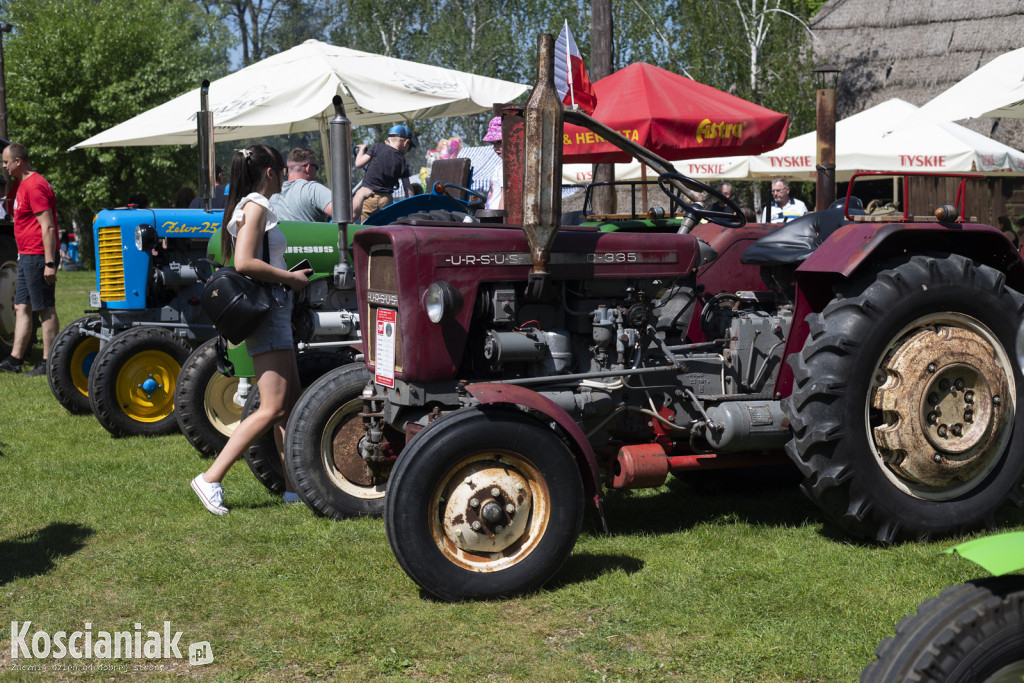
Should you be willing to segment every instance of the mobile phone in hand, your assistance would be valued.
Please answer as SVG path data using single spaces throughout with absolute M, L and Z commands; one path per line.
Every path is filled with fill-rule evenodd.
M 308 259 L 304 259 L 294 266 L 288 269 L 291 272 L 296 272 L 301 271 L 305 269 L 312 269 L 311 265 Z

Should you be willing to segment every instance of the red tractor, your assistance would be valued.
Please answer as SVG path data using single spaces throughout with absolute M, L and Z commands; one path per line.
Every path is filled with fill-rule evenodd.
M 1016 331 L 1024 306 L 1024 265 L 1010 242 L 996 228 L 959 220 L 964 194 L 934 217 L 904 216 L 878 223 L 847 208 L 817 212 L 783 226 L 746 226 L 739 207 L 588 116 L 549 101 L 551 59 L 542 40 L 539 84 L 526 107 L 522 225 L 468 225 L 418 220 L 359 231 L 353 246 L 365 359 L 374 379 L 357 394 L 356 381 L 331 389 L 332 375 L 321 379 L 315 402 L 292 414 L 288 439 L 325 463 L 351 512 L 384 512 L 388 539 L 401 567 L 425 590 L 445 600 L 490 598 L 534 590 L 554 575 L 573 549 L 588 502 L 603 521 L 602 488 L 658 487 L 673 473 L 771 463 L 783 450 L 803 475 L 802 489 L 834 522 L 854 536 L 885 543 L 953 534 L 987 522 L 1005 501 L 1021 502 L 1019 487 L 1024 471 L 1024 411 L 1016 410 L 1024 380 L 1012 359 Z M 667 234 L 561 225 L 557 183 L 563 117 L 628 151 L 659 173 L 659 184 L 684 207 L 677 231 Z M 707 210 L 698 200 L 702 190 L 730 207 L 725 212 Z M 300 467 L 291 471 L 300 487 L 307 477 Z

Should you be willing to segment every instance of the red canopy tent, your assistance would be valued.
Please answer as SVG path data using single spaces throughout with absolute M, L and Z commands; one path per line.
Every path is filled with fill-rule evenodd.
M 786 140 L 789 117 L 698 82 L 645 63 L 634 63 L 594 83 L 598 101 L 593 117 L 658 155 L 668 160 L 722 156 L 759 154 L 780 147 Z M 583 128 L 566 123 L 564 127 L 563 163 L 610 163 L 630 161 L 630 156 Z

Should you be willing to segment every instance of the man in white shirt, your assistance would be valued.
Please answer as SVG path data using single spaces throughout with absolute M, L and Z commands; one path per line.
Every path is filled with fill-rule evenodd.
M 790 197 L 790 188 L 786 180 L 779 178 L 772 181 L 772 191 L 773 199 L 765 209 L 765 222 L 776 223 L 785 223 L 809 212 L 806 206 L 801 200 Z

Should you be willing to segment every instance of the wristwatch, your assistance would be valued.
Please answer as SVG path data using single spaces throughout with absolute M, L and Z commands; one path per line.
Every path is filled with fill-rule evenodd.
M 45 268 L 46 267 L 56 269 L 56 263 L 52 261 L 48 261 L 44 263 Z

